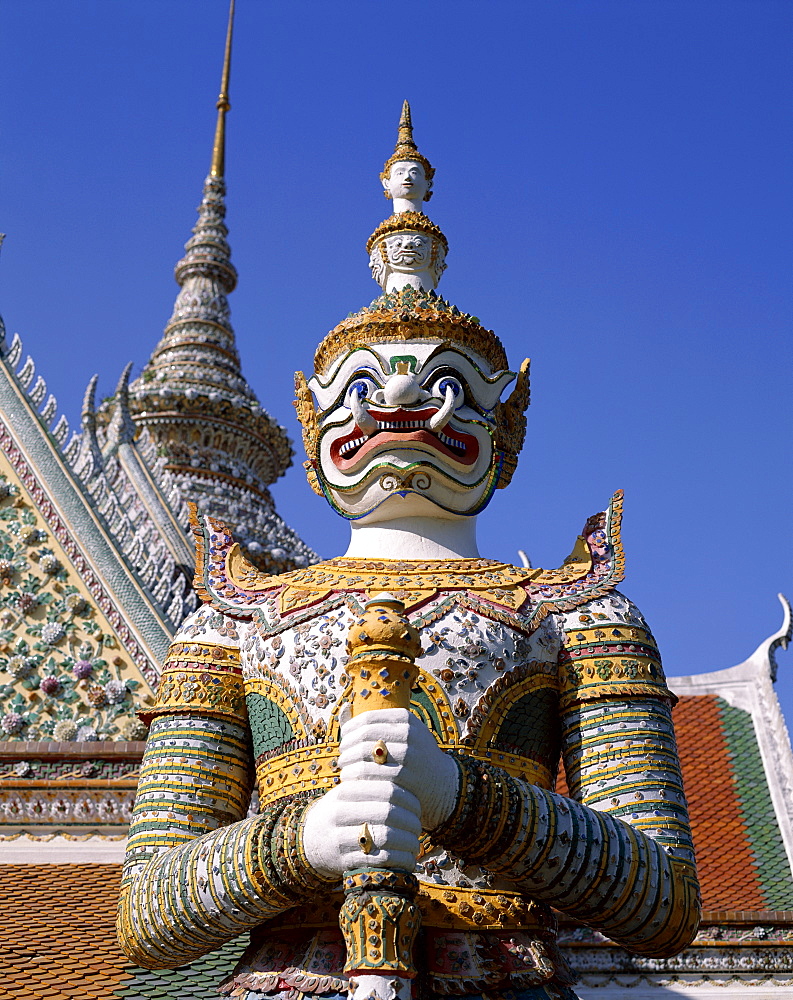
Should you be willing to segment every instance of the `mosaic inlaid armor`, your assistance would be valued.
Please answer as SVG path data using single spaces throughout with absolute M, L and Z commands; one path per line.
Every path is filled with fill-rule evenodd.
M 471 529 L 476 515 L 512 477 L 525 431 L 529 368 L 510 372 L 498 337 L 421 286 L 405 285 L 339 324 L 318 347 L 312 380 L 297 376 L 297 406 L 304 429 L 309 483 L 353 526 L 347 555 L 276 577 L 257 571 L 222 523 L 193 509 L 198 591 L 204 602 L 174 638 L 160 681 L 129 841 L 119 916 L 119 936 L 128 955 L 147 968 L 182 965 L 247 931 L 251 942 L 222 991 L 235 998 L 331 996 L 348 992 L 356 1000 L 442 995 L 571 999 L 572 976 L 555 944 L 556 910 L 597 928 L 627 948 L 649 956 L 673 955 L 693 939 L 698 919 L 696 872 L 665 681 L 653 637 L 639 611 L 616 589 L 623 576 L 619 493 L 605 512 L 590 518 L 560 570 L 521 568 L 479 557 Z M 399 602 L 422 640 L 408 711 L 367 711 L 349 720 L 348 638 L 362 632 L 368 600 L 377 593 Z M 339 921 L 344 887 L 390 885 L 415 899 L 422 927 L 411 965 L 388 964 L 374 933 L 370 964 L 351 969 Z M 410 121 L 403 114 L 397 151 L 385 167 L 412 161 Z M 414 160 L 431 179 L 431 169 L 413 144 Z M 413 219 L 416 198 L 395 211 Z M 360 928 L 368 927 L 364 892 Z M 254 784 L 259 806 L 248 809 Z M 564 795 L 554 791 L 563 769 Z M 370 910 L 372 928 L 384 914 Z

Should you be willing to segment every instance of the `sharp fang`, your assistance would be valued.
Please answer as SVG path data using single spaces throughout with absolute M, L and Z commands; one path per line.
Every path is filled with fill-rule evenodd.
M 371 415 L 356 392 L 352 392 L 350 400 L 350 407 L 354 418 L 357 425 L 364 435 L 372 435 L 378 428 L 378 423 Z
M 447 385 L 444 404 L 428 421 L 428 426 L 433 432 L 437 433 L 445 427 L 454 411 L 456 398 L 454 391 L 451 385 Z

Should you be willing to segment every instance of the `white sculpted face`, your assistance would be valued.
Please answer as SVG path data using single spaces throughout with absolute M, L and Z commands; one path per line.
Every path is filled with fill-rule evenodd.
M 444 246 L 439 239 L 428 234 L 412 231 L 394 233 L 377 243 L 370 254 L 370 268 L 374 279 L 388 292 L 410 285 L 427 290 L 435 289 L 446 266 Z
M 408 273 L 428 268 L 432 259 L 432 240 L 430 236 L 418 233 L 399 233 L 384 239 L 387 259 L 392 269 Z
M 378 511 L 391 517 L 419 513 L 439 515 L 440 511 L 471 516 L 486 506 L 496 483 L 493 437 L 496 428 L 493 411 L 502 393 L 515 376 L 510 370 L 492 373 L 484 362 L 476 361 L 458 349 L 430 341 L 356 347 L 336 363 L 327 378 L 312 377 L 309 385 L 317 400 L 319 428 L 319 481 L 327 498 L 342 516 L 356 520 Z
M 421 211 L 421 204 L 429 190 L 429 186 L 423 165 L 418 161 L 398 161 L 391 166 L 388 177 L 383 180 L 383 186 L 395 203 L 394 207 L 395 211 L 403 211 L 407 208 L 414 211 Z M 413 202 L 405 208 L 400 208 L 398 202 Z

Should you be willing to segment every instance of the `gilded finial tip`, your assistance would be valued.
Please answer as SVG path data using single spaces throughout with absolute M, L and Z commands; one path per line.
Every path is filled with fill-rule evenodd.
M 383 171 L 380 175 L 381 181 L 385 181 L 389 177 L 391 166 L 396 162 L 407 160 L 420 163 L 424 168 L 426 180 L 430 183 L 423 200 L 428 200 L 431 196 L 431 184 L 434 173 L 434 169 L 426 158 L 419 151 L 413 136 L 413 131 L 411 111 L 408 100 L 404 100 L 400 115 L 397 140 L 394 152 L 384 165 Z M 392 194 L 386 189 L 386 197 L 390 198 Z
M 228 22 L 220 91 L 216 104 L 218 112 L 210 173 L 214 177 L 223 178 L 225 173 L 225 115 L 231 108 L 229 97 L 229 84 L 234 11 L 234 0 L 230 0 Z
M 398 128 L 398 136 L 396 145 L 396 149 L 406 146 L 412 148 L 416 148 L 413 138 L 413 132 L 410 106 L 408 100 L 404 100 L 400 116 Z

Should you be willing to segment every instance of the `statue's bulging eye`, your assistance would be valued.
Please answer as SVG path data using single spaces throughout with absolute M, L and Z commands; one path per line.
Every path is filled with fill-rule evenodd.
M 448 389 L 451 388 L 458 401 L 461 401 L 464 395 L 463 387 L 458 379 L 448 376 L 444 376 L 436 382 L 431 393 L 436 397 L 445 398 Z
M 370 397 L 377 387 L 371 379 L 360 378 L 352 382 L 348 390 L 348 398 L 353 395 L 357 395 L 358 399 L 362 401 Z

